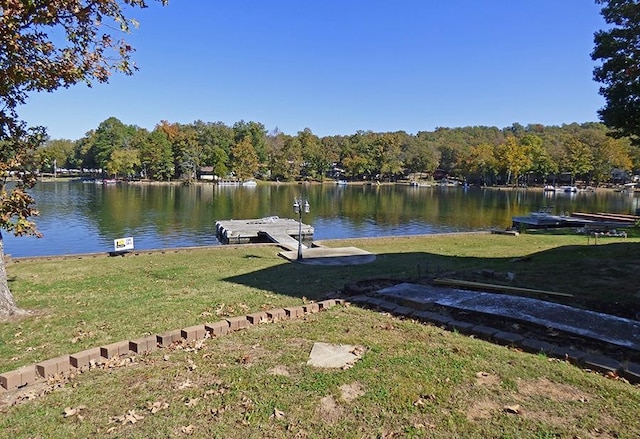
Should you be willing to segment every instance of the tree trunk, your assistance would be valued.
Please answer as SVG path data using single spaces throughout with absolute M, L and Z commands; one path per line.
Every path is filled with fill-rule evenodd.
M 18 308 L 10 291 L 8 284 L 7 274 L 4 256 L 4 248 L 2 234 L 0 231 L 0 320 L 9 316 L 20 314 L 25 314 L 25 311 Z

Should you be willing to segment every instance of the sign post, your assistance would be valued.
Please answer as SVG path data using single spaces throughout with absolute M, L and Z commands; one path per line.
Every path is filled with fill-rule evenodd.
M 114 240 L 114 249 L 113 253 L 117 255 L 125 253 L 134 250 L 134 237 L 127 237 L 125 238 L 121 238 Z

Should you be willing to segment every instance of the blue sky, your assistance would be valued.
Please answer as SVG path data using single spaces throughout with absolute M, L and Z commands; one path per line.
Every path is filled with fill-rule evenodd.
M 308 127 L 317 135 L 352 134 L 358 130 L 419 132 L 437 128 L 479 125 L 506 127 L 515 122 L 560 125 L 564 123 L 597 121 L 597 110 L 605 104 L 592 77 L 593 32 L 605 26 L 594 0 L 325 0 L 319 1 L 289 0 L 258 1 L 171 0 L 167 8 L 156 5 L 130 14 L 140 22 L 140 27 L 125 38 L 136 47 L 135 60 L 140 70 L 131 77 L 116 74 L 110 83 L 89 88 L 83 85 L 51 93 L 34 95 L 20 113 L 31 125 L 46 125 L 52 138 L 78 139 L 112 115 L 124 122 L 151 129 L 162 120 L 184 123 L 200 120 L 231 125 L 240 120 L 262 122 L 269 131 L 276 129 L 291 135 Z

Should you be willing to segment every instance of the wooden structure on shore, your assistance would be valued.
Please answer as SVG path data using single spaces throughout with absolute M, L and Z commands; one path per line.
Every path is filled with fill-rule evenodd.
M 569 227 L 584 228 L 593 231 L 606 231 L 618 228 L 630 227 L 640 220 L 640 216 L 632 215 L 605 213 L 585 213 L 577 212 L 570 215 L 552 215 L 546 211 L 529 214 L 528 216 L 516 216 L 512 217 L 513 228 L 520 230 L 529 228 L 533 229 L 556 228 L 571 228 Z
M 293 250 L 297 249 L 298 245 L 299 232 L 301 231 L 302 241 L 309 243 L 313 240 L 314 230 L 312 226 L 304 224 L 300 225 L 298 221 L 288 218 L 280 218 L 276 216 L 272 216 L 258 219 L 236 220 L 222 220 L 216 222 L 216 237 L 223 244 L 238 244 L 274 242 L 288 249 Z M 308 248 L 304 244 L 302 248 Z

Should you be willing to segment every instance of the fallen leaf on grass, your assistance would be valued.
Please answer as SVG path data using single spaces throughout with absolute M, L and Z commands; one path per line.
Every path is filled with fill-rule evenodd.
M 435 401 L 436 400 L 436 396 L 432 394 L 430 395 L 424 395 L 419 397 L 413 404 L 413 405 L 417 407 L 421 407 L 426 405 L 427 400 L 431 401 Z
M 189 379 L 186 379 L 185 381 L 179 384 L 178 384 L 176 388 L 179 390 L 182 390 L 188 388 L 193 387 L 193 385 Z
M 214 418 L 215 417 L 222 415 L 228 408 L 227 406 L 223 406 L 223 407 L 216 408 L 212 408 L 210 411 Z
M 192 359 L 188 358 L 187 360 L 187 364 L 186 366 L 187 370 L 192 371 L 198 368 L 197 367 L 197 366 Z
M 73 416 L 77 416 L 78 419 L 81 420 L 83 419 L 82 415 L 80 415 L 80 411 L 81 411 L 87 408 L 85 407 L 87 406 L 81 405 L 74 408 L 70 407 L 66 407 L 64 410 L 64 418 L 68 418 Z
M 514 404 L 516 405 L 510 405 L 504 406 L 504 411 L 508 413 L 516 414 L 520 414 L 521 410 L 521 408 L 519 404 Z
M 130 410 L 124 415 L 116 416 L 112 416 L 109 421 L 109 423 L 119 423 L 123 425 L 129 424 L 134 424 L 143 419 L 144 419 L 144 416 L 136 413 L 135 410 Z
M 196 406 L 200 398 L 189 398 L 185 403 L 185 404 L 187 407 L 191 407 Z
M 181 432 L 185 434 L 191 435 L 194 431 L 195 430 L 195 426 L 193 425 L 190 425 L 186 426 L 182 426 L 181 428 Z
M 169 406 L 169 404 L 163 401 L 157 401 L 152 403 L 150 401 L 147 405 L 147 408 L 150 412 L 151 414 L 155 414 L 159 412 L 161 410 L 167 409 Z
M 277 408 L 274 408 L 274 412 L 270 417 L 270 419 L 273 419 L 280 420 L 285 418 L 285 413 Z
M 425 424 L 421 423 L 415 423 L 414 425 L 413 423 L 413 428 L 418 429 L 435 429 L 436 427 L 436 425 L 432 423 Z

